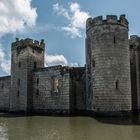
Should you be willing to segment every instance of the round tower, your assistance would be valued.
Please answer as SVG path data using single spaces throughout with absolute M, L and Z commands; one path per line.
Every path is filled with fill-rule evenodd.
M 128 112 L 131 112 L 131 93 L 130 70 L 129 51 L 128 28 L 128 22 L 124 15 L 121 15 L 119 19 L 117 19 L 117 16 L 112 15 L 108 15 L 104 20 L 102 16 L 97 17 L 93 19 L 91 18 L 87 19 L 86 28 L 86 36 L 87 34 L 86 41 L 86 71 L 87 75 L 86 79 L 87 83 L 87 109 L 95 112 L 96 113 L 111 115 Z

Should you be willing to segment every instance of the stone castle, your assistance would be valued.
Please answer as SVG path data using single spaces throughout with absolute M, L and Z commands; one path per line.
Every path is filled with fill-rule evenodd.
M 134 35 L 129 38 L 128 33 L 129 28 L 127 19 L 122 14 L 118 20 L 117 16 L 109 15 L 105 19 L 101 16 L 92 19 L 92 18 L 87 19 L 86 28 L 86 63 L 85 67 L 74 67 L 60 66 L 44 67 L 44 59 L 45 45 L 44 40 L 38 41 L 27 38 L 19 40 L 17 37 L 16 41 L 11 46 L 11 76 L 0 77 L 0 110 L 3 111 L 13 112 L 36 113 L 59 114 L 68 114 L 84 112 L 105 115 L 125 115 L 134 112 L 138 113 L 140 109 L 140 41 L 140 37 Z

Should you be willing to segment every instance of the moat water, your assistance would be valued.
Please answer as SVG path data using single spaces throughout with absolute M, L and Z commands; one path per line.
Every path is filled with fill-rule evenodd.
M 103 118 L 81 117 L 58 117 L 36 116 L 30 116 L 26 117 L 16 116 L 1 116 L 0 119 L 0 140 L 140 140 L 140 119 L 139 117 L 130 119 L 124 118 Z

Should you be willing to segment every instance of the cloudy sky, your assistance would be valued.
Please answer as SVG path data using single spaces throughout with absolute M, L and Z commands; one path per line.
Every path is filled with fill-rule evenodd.
M 30 38 L 38 40 L 44 39 L 46 43 L 46 55 L 45 62 L 46 66 L 57 65 L 59 64 L 73 66 L 83 66 L 85 63 L 85 22 L 87 18 L 91 16 L 94 17 L 101 15 L 105 16 L 106 14 L 115 15 L 126 14 L 127 19 L 129 20 L 130 34 L 136 34 L 140 36 L 140 10 L 139 8 L 140 4 L 140 0 L 105 0 L 45 0 L 0 0 L 0 76 L 5 75 L 10 75 L 11 42 L 14 42 L 16 37 L 20 38 Z

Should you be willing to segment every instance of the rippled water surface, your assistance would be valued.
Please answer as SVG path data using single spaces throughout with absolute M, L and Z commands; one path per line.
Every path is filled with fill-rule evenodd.
M 0 117 L 0 140 L 140 140 L 140 125 L 138 120 L 128 120 L 124 118 L 122 119 L 102 118 L 94 119 L 96 118 L 84 117 L 54 117 L 40 116 L 18 117 L 4 116 L 6 117 Z

